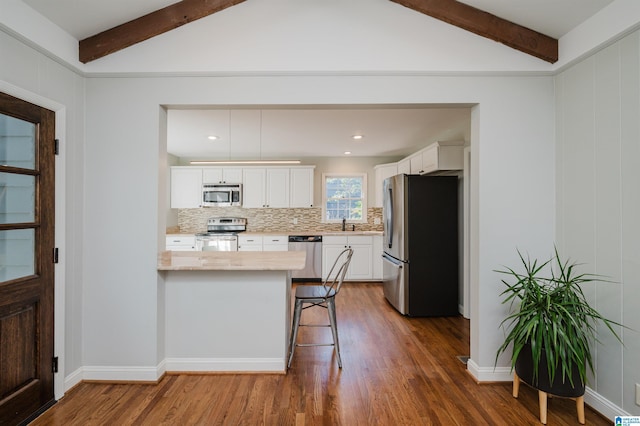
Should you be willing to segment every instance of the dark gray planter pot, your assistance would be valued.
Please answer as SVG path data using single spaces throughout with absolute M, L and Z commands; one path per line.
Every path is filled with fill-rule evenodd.
M 574 365 L 572 369 L 572 376 L 573 386 L 567 376 L 563 382 L 561 368 L 557 367 L 553 383 L 550 383 L 545 352 L 543 350 L 540 363 L 537 380 L 534 376 L 533 362 L 531 349 L 531 345 L 525 345 L 521 351 L 516 361 L 515 368 L 516 373 L 521 380 L 534 388 L 555 396 L 575 398 L 584 395 L 585 391 L 585 384 L 580 378 L 577 366 Z

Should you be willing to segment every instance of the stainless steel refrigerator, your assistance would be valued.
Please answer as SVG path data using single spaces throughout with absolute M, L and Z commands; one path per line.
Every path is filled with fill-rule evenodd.
M 384 181 L 383 214 L 384 235 L 383 244 L 383 284 L 385 297 L 401 314 L 412 316 L 450 316 L 458 314 L 458 285 L 459 281 L 458 256 L 458 176 L 426 176 L 401 174 L 388 178 Z

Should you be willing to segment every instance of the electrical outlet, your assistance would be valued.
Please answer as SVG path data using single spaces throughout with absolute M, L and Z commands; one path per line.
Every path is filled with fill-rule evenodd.
M 640 406 L 640 384 L 638 383 L 636 383 L 635 388 L 635 403 Z
M 381 222 L 380 218 L 374 218 L 374 225 L 379 225 Z
M 293 224 L 296 225 L 298 224 L 298 220 L 297 218 L 293 218 L 292 221 Z

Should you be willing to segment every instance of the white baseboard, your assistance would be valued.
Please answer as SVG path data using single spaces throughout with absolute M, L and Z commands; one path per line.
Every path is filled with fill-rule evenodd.
M 65 378 L 65 391 L 82 381 L 129 381 L 156 382 L 164 375 L 165 371 L 164 366 L 164 361 L 156 367 L 124 366 L 111 367 L 109 366 L 88 366 L 80 368 Z
M 83 380 L 83 369 L 79 368 L 72 373 L 66 376 L 64 380 L 64 391 L 65 393 L 78 384 Z
M 513 373 L 510 367 L 479 367 L 472 359 L 467 360 L 467 368 L 469 372 L 479 383 L 484 382 L 509 382 L 513 380 Z M 584 397 L 586 404 L 605 417 L 612 420 L 617 416 L 629 416 L 631 415 L 587 386 Z
M 477 382 L 509 382 L 513 380 L 513 373 L 510 367 L 481 367 L 470 358 L 467 362 L 467 368 L 471 375 L 475 378 Z
M 139 382 L 157 382 L 166 372 L 273 372 L 282 373 L 286 371 L 285 360 L 281 358 L 167 358 L 155 367 L 121 367 L 93 366 L 81 367 L 64 378 L 64 393 L 83 381 Z
M 630 416 L 632 415 L 603 397 L 587 386 L 584 397 L 585 403 L 605 417 L 609 419 L 613 422 L 616 416 Z
M 286 372 L 284 359 L 280 358 L 168 358 L 165 365 L 167 371 L 174 372 L 190 371 L 191 372 L 231 372 L 235 371 L 250 372 Z

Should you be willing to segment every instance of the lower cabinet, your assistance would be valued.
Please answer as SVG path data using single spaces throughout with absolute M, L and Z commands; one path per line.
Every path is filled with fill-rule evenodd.
M 382 256 L 383 252 L 383 235 L 374 235 L 373 238 L 373 255 L 372 259 L 373 267 L 373 279 L 382 281 L 383 277 L 383 260 Z
M 256 236 L 238 235 L 238 251 L 263 251 L 263 236 Z
M 195 235 L 183 235 L 178 234 L 174 235 L 166 235 L 166 251 L 196 251 L 196 242 Z
M 271 235 L 264 235 L 263 238 L 263 251 L 288 251 L 288 236 L 279 235 L 275 236 Z
M 280 235 L 272 236 L 274 235 L 238 235 L 238 251 L 288 251 L 288 236 Z
M 353 235 L 355 236 L 323 236 L 323 277 L 326 277 L 339 253 L 346 248 L 353 248 L 353 254 L 349 268 L 345 279 L 350 281 L 369 280 L 374 279 L 373 272 L 373 236 Z

